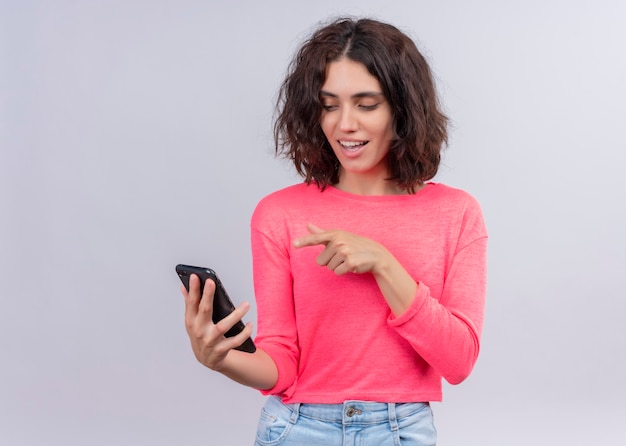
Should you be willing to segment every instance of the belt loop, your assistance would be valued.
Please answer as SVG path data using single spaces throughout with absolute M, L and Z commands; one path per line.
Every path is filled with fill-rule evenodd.
M 295 424 L 299 416 L 299 412 L 301 404 L 302 403 L 295 403 L 291 405 L 292 412 L 289 420 L 291 424 Z
M 394 432 L 398 430 L 398 426 L 396 412 L 396 407 L 395 403 L 388 403 L 388 416 L 390 425 L 392 432 Z

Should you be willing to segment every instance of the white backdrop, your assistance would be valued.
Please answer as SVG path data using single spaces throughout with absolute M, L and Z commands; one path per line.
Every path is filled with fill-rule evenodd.
M 273 158 L 271 127 L 275 94 L 295 47 L 319 21 L 343 14 L 372 16 L 395 24 L 415 38 L 433 66 L 446 110 L 453 121 L 450 145 L 437 180 L 469 191 L 481 201 L 490 231 L 488 307 L 481 356 L 472 376 L 460 386 L 445 386 L 445 403 L 433 405 L 442 445 L 625 445 L 626 345 L 622 319 L 626 309 L 626 180 L 622 173 L 626 152 L 623 120 L 626 116 L 626 4 L 620 0 L 503 2 L 499 1 L 295 1 L 89 0 L 0 0 L 0 445 L 251 445 L 263 398 L 255 391 L 235 384 L 195 363 L 183 327 L 183 303 L 173 265 L 180 262 L 216 267 L 235 301 L 253 300 L 248 227 L 255 204 L 263 195 L 297 180 L 287 162 Z

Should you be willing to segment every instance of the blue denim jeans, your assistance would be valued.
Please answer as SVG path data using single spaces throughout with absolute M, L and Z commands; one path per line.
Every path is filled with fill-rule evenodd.
M 347 401 L 342 404 L 285 404 L 277 397 L 269 397 L 262 411 L 257 430 L 255 446 L 335 446 L 406 446 L 432 446 L 436 444 L 436 430 L 434 426 L 432 412 L 429 403 L 384 403 L 357 401 Z

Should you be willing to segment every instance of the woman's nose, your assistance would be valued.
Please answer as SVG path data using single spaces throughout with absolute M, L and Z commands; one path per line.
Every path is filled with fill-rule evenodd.
M 344 107 L 341 111 L 341 114 L 339 123 L 339 127 L 341 131 L 346 132 L 350 132 L 358 130 L 358 124 L 356 116 L 354 111 L 348 107 Z

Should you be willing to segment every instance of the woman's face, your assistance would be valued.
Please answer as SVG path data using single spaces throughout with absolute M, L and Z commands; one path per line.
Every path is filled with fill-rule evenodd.
M 340 184 L 347 179 L 351 181 L 381 181 L 388 177 L 388 169 L 386 158 L 394 134 L 392 126 L 393 119 L 390 105 L 383 94 L 380 84 L 376 78 L 369 73 L 364 65 L 344 57 L 328 64 L 325 82 L 321 88 L 320 97 L 323 107 L 320 122 L 321 127 L 335 154 L 341 165 L 339 180 Z

